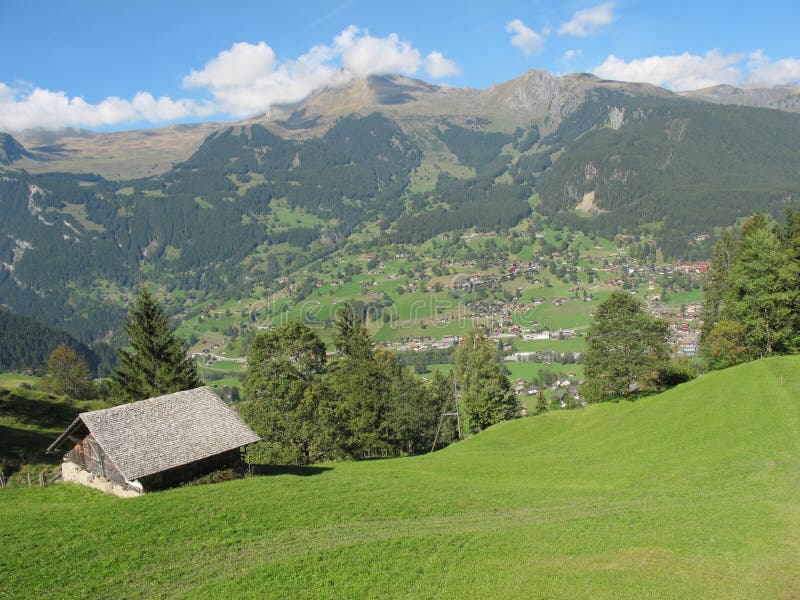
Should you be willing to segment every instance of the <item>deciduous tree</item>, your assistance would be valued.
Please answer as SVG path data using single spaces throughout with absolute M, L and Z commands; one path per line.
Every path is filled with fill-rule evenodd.
M 328 397 L 320 379 L 326 369 L 326 348 L 317 335 L 300 321 L 294 320 L 272 331 L 256 333 L 248 347 L 248 374 L 245 384 L 246 403 L 243 409 L 243 416 L 264 441 L 250 451 L 251 459 L 272 463 L 304 465 L 330 457 L 331 449 L 327 440 L 323 414 Z
M 582 390 L 584 397 L 591 402 L 597 402 L 618 397 L 627 397 L 636 390 L 642 391 L 656 388 L 660 374 L 668 364 L 669 352 L 667 344 L 668 323 L 646 313 L 643 304 L 628 293 L 614 292 L 599 305 L 587 335 L 587 347 L 585 359 L 585 373 L 587 381 Z
M 458 385 L 462 392 L 463 408 L 467 417 L 469 430 L 476 433 L 494 424 L 514 417 L 517 405 L 514 391 L 511 384 L 498 363 L 497 347 L 492 340 L 488 339 L 476 328 L 466 334 L 463 342 L 454 354 L 454 367 Z
M 738 322 L 726 320 L 716 324 L 705 338 L 702 347 L 702 354 L 708 368 L 713 370 L 726 368 L 749 360 L 750 356 L 744 338 L 744 327 Z
M 89 369 L 85 361 L 78 356 L 76 352 L 65 343 L 61 343 L 50 355 L 47 362 L 47 378 L 53 388 L 67 396 L 69 399 L 82 400 L 94 397 L 96 392 Z

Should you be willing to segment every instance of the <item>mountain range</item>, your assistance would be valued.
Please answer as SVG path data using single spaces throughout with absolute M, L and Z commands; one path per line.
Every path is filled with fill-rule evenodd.
M 800 119 L 793 89 L 746 91 L 720 88 L 679 95 L 651 85 L 606 81 L 585 73 L 559 77 L 531 70 L 519 78 L 484 90 L 446 88 L 399 76 L 372 77 L 314 93 L 307 100 L 232 124 L 179 125 L 155 130 L 102 134 L 82 132 L 32 132 L 0 138 L 0 213 L 0 304 L 63 328 L 85 343 L 118 333 L 125 299 L 141 282 L 154 282 L 189 306 L 203 296 L 234 297 L 272 287 L 276 281 L 351 243 L 365 250 L 419 244 L 449 232 L 504 230 L 532 217 L 555 228 L 566 227 L 611 238 L 620 233 L 650 232 L 665 258 L 708 256 L 718 231 L 759 210 L 779 218 L 800 194 Z M 748 103 L 776 107 L 780 110 L 740 105 Z
M 633 97 L 678 98 L 716 104 L 769 108 L 789 112 L 800 112 L 800 89 L 785 87 L 745 89 L 722 85 L 677 94 L 654 85 L 603 80 L 589 74 L 558 76 L 539 70 L 530 70 L 518 78 L 482 90 L 441 86 L 402 76 L 376 76 L 356 80 L 344 86 L 321 88 L 303 101 L 292 105 L 277 105 L 267 114 L 254 115 L 240 124 L 259 123 L 283 138 L 300 138 L 320 135 L 338 118 L 354 113 L 380 112 L 413 126 L 416 117 L 471 116 L 489 119 L 494 126 L 505 129 L 536 122 L 542 131 L 552 130 L 581 105 L 588 93 L 599 90 L 616 90 Z M 228 125 L 217 123 L 198 123 L 151 129 L 103 133 L 72 129 L 56 131 L 29 130 L 16 134 L 13 146 L 6 133 L 0 140 L 0 164 L 35 172 L 93 172 L 110 179 L 123 179 L 150 176 L 168 171 L 173 165 L 187 159 L 209 134 Z

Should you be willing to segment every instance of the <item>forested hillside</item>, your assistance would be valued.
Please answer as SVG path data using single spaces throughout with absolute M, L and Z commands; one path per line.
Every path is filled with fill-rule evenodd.
M 84 343 L 119 335 L 124 304 L 136 287 L 147 281 L 171 296 L 170 314 L 186 313 L 211 298 L 223 301 L 273 290 L 280 278 L 295 275 L 307 295 L 319 277 L 303 268 L 348 246 L 372 255 L 393 244 L 397 253 L 447 232 L 507 230 L 529 217 L 540 223 L 607 237 L 645 231 L 654 236 L 664 259 L 709 257 L 718 229 L 735 224 L 737 219 L 761 210 L 778 218 L 800 193 L 800 115 L 763 109 L 708 105 L 666 94 L 599 83 L 555 122 L 548 116 L 517 127 L 476 116 L 373 113 L 341 117 L 322 133 L 285 139 L 275 134 L 279 126 L 266 121 L 225 127 L 208 137 L 190 158 L 160 176 L 115 182 L 96 175 L 37 174 L 6 169 L 0 179 L 0 304 L 64 329 Z M 315 123 L 312 112 L 296 111 Z M 403 111 L 415 101 L 405 97 Z
M 15 138 L 8 134 L 0 133 L 0 165 L 9 165 L 23 157 L 29 157 L 32 155 Z
M 551 153 L 561 152 L 559 159 L 536 182 L 542 202 L 541 210 L 559 222 L 609 236 L 624 230 L 633 231 L 645 223 L 661 223 L 660 245 L 667 255 L 679 256 L 687 253 L 686 240 L 720 226 L 727 226 L 757 210 L 781 218 L 786 207 L 800 195 L 800 180 L 796 174 L 800 161 L 800 116 L 775 111 L 740 107 L 724 107 L 676 102 L 644 104 L 616 95 L 597 94 L 543 142 Z M 596 208 L 588 218 L 574 211 L 587 194 L 592 194 Z
M 95 374 L 100 360 L 95 352 L 85 345 L 80 343 L 67 333 L 48 327 L 29 318 L 13 314 L 0 306 L 0 369 L 20 371 L 25 370 L 44 370 L 48 358 L 53 350 L 63 343 L 71 347 L 85 360 Z

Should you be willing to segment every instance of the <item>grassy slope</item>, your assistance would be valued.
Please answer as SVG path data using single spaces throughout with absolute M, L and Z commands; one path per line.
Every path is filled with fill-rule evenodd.
M 659 396 L 632 403 L 609 404 L 506 423 L 436 454 L 413 458 L 337 465 L 210 486 L 180 489 L 126 501 L 75 486 L 0 492 L 0 522 L 15 524 L 3 530 L 0 563 L 7 589 L 43 597 L 77 595 L 126 597 L 373 597 L 710 598 L 797 597 L 800 593 L 800 415 L 800 358 L 772 359 L 712 374 Z
M 20 383 L 34 384 L 38 382 L 39 378 L 9 373 L 0 375 L 0 469 L 6 476 L 20 468 L 36 473 L 46 470 L 51 471 L 58 468 L 60 463 L 60 457 L 44 453 L 46 448 L 80 412 L 99 409 L 105 407 L 101 401 L 83 401 L 67 403 L 63 397 L 44 392 L 24 389 L 17 387 Z

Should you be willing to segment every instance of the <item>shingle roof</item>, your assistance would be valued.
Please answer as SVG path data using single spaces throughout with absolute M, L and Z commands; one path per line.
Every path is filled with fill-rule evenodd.
M 128 481 L 156 473 L 228 451 L 261 440 L 210 388 L 202 387 L 96 411 L 81 413 L 75 421 L 49 449 L 54 449 L 81 420 L 108 457 Z

